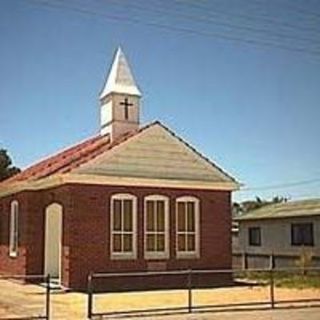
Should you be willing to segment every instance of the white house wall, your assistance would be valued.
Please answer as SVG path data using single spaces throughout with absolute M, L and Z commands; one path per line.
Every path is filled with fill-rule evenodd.
M 301 246 L 291 246 L 291 223 L 313 223 L 314 233 L 314 246 L 306 246 L 303 250 L 308 250 L 312 251 L 314 255 L 320 257 L 320 219 L 319 215 L 314 217 L 289 218 L 283 219 L 276 219 L 249 221 L 240 221 L 239 228 L 239 251 L 254 254 L 265 254 L 270 255 L 271 253 L 283 255 L 299 255 L 303 249 Z M 261 227 L 261 246 L 249 246 L 248 231 L 250 227 Z

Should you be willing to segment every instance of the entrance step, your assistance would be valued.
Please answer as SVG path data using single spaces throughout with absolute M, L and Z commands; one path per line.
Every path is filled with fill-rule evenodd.
M 58 292 L 65 292 L 69 290 L 69 289 L 63 286 L 60 282 L 58 278 L 51 278 L 50 285 L 49 283 L 51 291 Z M 46 288 L 47 288 L 48 283 L 44 282 L 43 281 L 40 285 Z

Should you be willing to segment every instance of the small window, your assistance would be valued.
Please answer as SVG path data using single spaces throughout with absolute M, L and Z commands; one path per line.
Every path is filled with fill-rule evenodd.
M 19 205 L 17 201 L 16 200 L 11 202 L 10 215 L 10 221 L 9 242 L 9 255 L 12 257 L 16 257 L 18 254 L 18 223 L 19 209 Z
M 199 200 L 195 198 L 191 197 L 182 197 L 177 199 L 176 206 L 176 235 L 177 257 L 185 258 L 190 257 L 192 258 L 200 256 L 199 239 L 200 241 L 199 226 Z
M 136 259 L 136 220 L 137 204 L 136 197 L 132 195 L 128 194 L 119 194 L 112 196 L 111 201 L 111 258 L 118 259 Z
M 251 227 L 248 229 L 249 237 L 249 245 L 252 246 L 261 246 L 261 228 L 259 227 Z
M 313 224 L 311 223 L 297 223 L 291 225 L 291 241 L 292 245 L 297 246 L 301 246 L 305 245 L 308 246 L 312 246 L 314 245 L 314 241 Z
M 154 259 L 169 258 L 169 228 L 168 221 L 169 201 L 167 197 L 158 195 L 153 195 L 145 198 L 145 257 L 148 259 L 156 258 Z

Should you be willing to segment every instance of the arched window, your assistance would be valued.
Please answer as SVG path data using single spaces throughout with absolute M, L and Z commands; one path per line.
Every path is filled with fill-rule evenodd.
M 166 196 L 156 195 L 151 195 L 144 198 L 144 219 L 145 231 L 144 236 L 145 258 L 148 259 L 165 259 L 169 258 L 169 200 Z
M 11 202 L 10 212 L 10 216 L 9 245 L 9 255 L 12 257 L 16 257 L 18 254 L 18 237 L 19 239 L 18 233 L 18 229 L 19 209 L 19 205 L 18 201 L 15 200 Z
M 186 196 L 184 197 L 176 198 L 176 242 L 177 258 L 198 258 L 200 255 L 200 228 L 199 224 L 200 216 L 200 204 L 199 199 L 194 197 Z
M 137 217 L 137 200 L 135 196 L 130 194 L 116 194 L 111 197 L 111 206 L 110 210 L 111 216 L 110 222 L 111 230 L 110 228 L 111 242 L 111 259 L 135 259 L 137 254 L 136 241 L 136 235 L 137 229 L 136 225 Z

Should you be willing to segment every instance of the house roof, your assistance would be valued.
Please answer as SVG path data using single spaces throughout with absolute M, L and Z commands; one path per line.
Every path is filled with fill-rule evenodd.
M 68 172 L 74 168 L 87 161 L 93 158 L 102 152 L 107 149 L 110 144 L 109 136 L 95 136 L 84 141 L 78 144 L 68 148 L 35 164 L 27 168 L 21 172 L 16 175 L 4 181 L 5 183 L 9 183 L 30 180 L 35 180 L 50 176 L 50 175 L 60 173 L 64 173 Z
M 115 55 L 113 63 L 110 70 L 109 75 L 107 79 L 103 89 L 100 95 L 100 99 L 102 99 L 106 96 L 111 93 L 118 93 L 129 94 L 139 96 L 141 96 L 141 92 L 136 84 L 128 63 L 126 58 L 123 52 L 120 47 L 119 47 Z
M 85 163 L 95 158 L 99 155 L 128 139 L 129 137 L 134 135 L 146 128 L 145 126 L 139 130 L 124 135 L 120 138 L 111 143 L 109 134 L 105 135 L 97 135 L 75 145 L 65 149 L 58 153 L 32 165 L 19 173 L 4 181 L 0 184 L 26 181 L 31 180 L 36 180 L 56 174 L 60 174 L 67 173 Z
M 216 173 L 217 180 L 206 181 L 204 178 L 183 182 L 190 187 L 196 187 L 195 182 L 200 188 L 212 187 L 223 190 L 233 190 L 238 188 L 238 182 L 212 162 L 197 151 L 186 142 L 180 138 L 172 131 L 157 121 L 149 124 L 139 129 L 123 135 L 111 142 L 109 134 L 95 136 L 66 149 L 31 166 L 14 176 L 0 183 L 0 196 L 14 193 L 23 190 L 35 190 L 65 183 L 85 183 L 89 181 L 93 183 L 128 183 L 133 185 L 134 178 L 140 178 L 133 173 L 120 178 L 119 172 L 111 173 L 106 172 L 105 174 L 81 172 L 86 166 L 93 166 L 107 155 L 106 165 L 113 161 L 112 155 L 119 154 L 120 149 L 126 146 L 128 153 L 125 155 L 132 161 L 139 161 L 132 152 L 132 146 L 146 142 L 146 137 L 156 130 L 161 130 L 171 136 L 187 149 L 187 154 L 192 153 L 206 167 Z M 159 185 L 166 179 L 171 181 L 168 182 L 170 186 L 177 186 L 177 181 L 169 176 L 162 181 L 152 182 Z M 115 167 L 119 168 L 119 163 L 116 159 Z M 150 178 L 147 182 L 145 179 L 142 183 L 150 184 Z M 146 130 L 146 136 L 139 135 Z M 177 157 L 172 160 L 180 161 Z M 139 157 L 141 160 L 141 153 Z
M 266 219 L 283 218 L 300 217 L 309 216 L 320 216 L 320 199 L 308 199 L 310 200 L 291 201 L 284 203 L 268 205 L 258 209 L 249 212 L 243 215 L 236 218 L 237 221 L 252 220 Z

